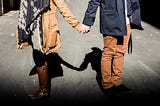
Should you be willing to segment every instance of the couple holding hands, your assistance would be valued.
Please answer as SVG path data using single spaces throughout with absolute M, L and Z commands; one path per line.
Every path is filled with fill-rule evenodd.
M 60 32 L 56 16 L 56 8 L 68 23 L 79 32 L 84 34 L 89 32 L 95 21 L 96 13 L 99 6 L 100 8 L 100 32 L 103 36 L 104 44 L 101 60 L 101 74 L 102 78 L 101 82 L 102 88 L 106 91 L 110 89 L 120 87 L 122 84 L 122 72 L 124 60 L 124 56 L 127 48 L 131 33 L 131 28 L 142 30 L 141 22 L 140 9 L 140 5 L 138 0 L 89 0 L 87 9 L 84 15 L 83 23 L 76 19 L 63 0 L 21 0 L 20 5 L 18 20 L 18 24 L 16 32 L 17 41 L 17 49 L 24 49 L 30 46 L 34 49 L 32 53 L 34 62 L 35 63 L 39 81 L 39 88 L 37 91 L 27 94 L 32 99 L 38 99 L 50 95 L 50 89 L 48 80 L 48 76 L 46 56 L 50 53 L 57 51 L 61 48 L 60 41 Z

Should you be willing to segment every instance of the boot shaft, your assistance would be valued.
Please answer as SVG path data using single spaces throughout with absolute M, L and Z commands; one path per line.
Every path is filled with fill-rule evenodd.
M 40 67 L 37 67 L 37 71 L 38 75 L 39 83 L 40 88 L 42 89 L 46 88 L 47 90 L 49 86 L 48 71 L 47 68 L 48 70 L 47 65 L 44 65 Z

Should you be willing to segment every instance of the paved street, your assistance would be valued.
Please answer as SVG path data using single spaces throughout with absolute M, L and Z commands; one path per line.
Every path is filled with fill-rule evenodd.
M 16 42 L 15 31 L 17 23 L 18 11 L 11 11 L 0 17 L 0 103 L 8 104 L 12 103 L 19 104 L 44 104 L 42 103 L 57 105 L 68 104 L 72 105 L 89 104 L 110 104 L 108 103 L 117 104 L 122 103 L 139 104 L 140 102 L 145 104 L 148 103 L 159 103 L 158 97 L 160 97 L 160 54 L 159 56 L 160 50 L 159 46 L 160 44 L 160 29 L 157 28 L 145 22 L 142 22 L 144 29 L 143 31 L 133 30 L 133 54 L 126 54 L 124 66 L 123 71 L 123 84 L 128 88 L 132 89 L 132 92 L 121 94 L 114 96 L 107 95 L 102 92 L 100 88 L 96 79 L 98 74 L 97 65 L 96 63 L 100 56 L 101 51 L 103 47 L 103 40 L 101 35 L 99 32 L 99 15 L 97 11 L 97 16 L 96 21 L 90 32 L 84 35 L 79 33 L 68 24 L 63 18 L 61 14 L 57 12 L 58 22 L 59 20 L 59 26 L 61 30 L 61 50 L 60 50 L 53 54 L 50 58 L 53 62 L 50 65 L 50 69 L 49 73 L 51 77 L 51 93 L 50 98 L 44 99 L 45 100 L 31 101 L 25 94 L 38 88 L 38 82 L 37 75 L 34 71 L 34 63 L 32 59 L 32 50 L 30 47 L 26 49 L 22 50 L 16 50 Z M 84 13 L 87 6 L 88 0 L 75 0 L 71 2 L 71 0 L 66 0 L 67 5 L 72 11 L 75 16 L 81 21 L 83 20 Z M 70 65 L 78 67 L 83 63 L 87 63 L 87 67 L 82 71 L 78 71 L 71 68 Z M 93 61 L 86 62 L 83 60 L 89 55 L 90 55 L 88 59 Z M 93 47 L 97 49 L 92 50 Z

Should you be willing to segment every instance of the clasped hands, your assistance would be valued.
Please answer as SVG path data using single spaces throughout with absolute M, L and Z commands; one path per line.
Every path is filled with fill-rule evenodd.
M 91 28 L 91 26 L 89 26 L 82 24 L 80 28 L 80 33 L 83 33 L 84 34 L 89 32 Z

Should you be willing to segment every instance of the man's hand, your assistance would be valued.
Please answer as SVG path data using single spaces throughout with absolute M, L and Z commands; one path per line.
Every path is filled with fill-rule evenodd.
M 80 28 L 80 33 L 83 33 L 84 34 L 89 32 L 91 28 L 92 27 L 82 24 Z

